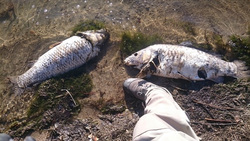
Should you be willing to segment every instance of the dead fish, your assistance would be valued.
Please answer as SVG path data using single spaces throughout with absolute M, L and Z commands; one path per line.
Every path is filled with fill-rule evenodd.
M 150 74 L 165 77 L 179 79 L 191 80 L 195 81 L 204 80 L 211 80 L 215 82 L 219 83 L 223 82 L 223 77 L 226 76 L 237 78 L 246 76 L 248 72 L 247 71 L 245 66 L 244 68 L 244 63 L 239 61 L 232 62 L 228 62 L 216 57 L 212 55 L 196 49 L 184 46 L 179 45 L 161 44 L 156 44 L 158 45 L 153 45 L 143 49 L 133 54 L 125 59 L 124 62 L 126 65 L 131 66 L 140 70 L 139 76 L 145 76 L 145 74 Z
M 106 31 L 102 29 L 103 30 L 80 32 L 75 35 L 77 36 L 73 36 L 63 41 L 55 46 L 38 58 L 38 59 L 30 69 L 23 74 L 15 78 L 14 81 L 20 88 L 24 88 L 43 81 L 52 77 L 54 77 L 67 72 L 81 66 L 93 57 L 97 56 L 100 50 L 100 46 L 108 39 L 109 35 Z M 13 83 L 13 77 L 12 80 Z

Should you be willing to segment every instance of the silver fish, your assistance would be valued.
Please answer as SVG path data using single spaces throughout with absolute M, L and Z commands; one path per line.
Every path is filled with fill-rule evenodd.
M 212 55 L 196 49 L 178 45 L 160 44 L 156 44 L 158 45 L 153 45 L 143 49 L 133 54 L 125 59 L 124 63 L 129 66 L 133 66 L 141 71 L 140 72 L 139 75 L 142 75 L 146 73 L 164 77 L 179 79 L 192 80 L 196 81 L 201 80 L 211 80 L 219 83 L 223 81 L 223 76 L 228 76 L 236 78 L 240 75 L 242 71 L 239 68 L 240 64 L 243 67 L 242 62 L 238 62 L 239 65 L 235 65 L 238 63 L 232 62 L 227 62 L 216 57 Z
M 108 39 L 109 35 L 105 30 L 98 30 L 96 31 L 92 31 L 80 32 L 75 36 L 73 36 L 63 41 L 58 45 L 57 45 L 38 58 L 38 59 L 30 69 L 23 74 L 17 77 L 15 81 L 21 89 L 43 81 L 52 77 L 62 74 L 78 67 L 82 65 L 92 58 L 98 55 L 100 50 L 100 46 Z

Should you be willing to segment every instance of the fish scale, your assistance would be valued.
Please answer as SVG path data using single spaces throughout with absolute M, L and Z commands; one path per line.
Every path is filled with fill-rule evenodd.
M 92 34 L 88 32 L 88 34 L 83 38 L 84 37 L 77 36 L 73 36 L 65 40 L 60 44 L 51 49 L 40 57 L 39 58 L 35 64 L 27 71 L 23 74 L 17 77 L 16 82 L 18 86 L 22 88 L 33 85 L 33 84 L 38 83 L 52 77 L 62 74 L 78 67 L 82 65 L 92 58 L 98 55 L 99 51 L 100 51 L 99 46 L 108 38 L 107 36 L 107 32 L 102 30 L 96 33 L 95 34 L 94 30 Z M 84 38 L 89 37 L 89 39 Z M 99 37 L 94 37 L 97 36 Z

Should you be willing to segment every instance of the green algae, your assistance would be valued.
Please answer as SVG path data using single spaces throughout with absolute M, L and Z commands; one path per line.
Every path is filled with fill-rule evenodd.
M 120 48 L 122 56 L 127 56 L 137 51 L 150 45 L 152 45 L 158 43 L 162 43 L 162 38 L 157 35 L 151 35 L 151 36 L 138 32 L 124 32 L 122 35 L 121 39 L 121 43 Z
M 195 28 L 195 24 L 191 22 L 181 20 L 173 19 L 166 19 L 165 22 L 164 22 L 167 27 L 169 26 L 174 28 L 175 29 L 179 29 L 186 33 L 187 34 L 192 36 L 196 36 L 197 34 Z
M 237 59 L 244 61 L 246 64 L 246 66 L 250 67 L 250 24 L 248 27 L 248 31 L 246 31 L 246 36 L 234 35 L 229 36 L 229 41 L 228 43 L 224 43 L 222 39 L 222 36 L 218 35 L 214 35 L 214 39 L 217 53 L 219 53 L 225 56 L 225 59 L 230 61 L 235 60 L 239 60 Z
M 250 35 L 249 35 L 246 37 L 242 37 L 238 35 L 232 35 L 230 38 L 232 42 L 232 45 L 230 46 L 232 51 L 233 56 L 237 59 L 238 59 L 242 60 L 246 62 L 246 65 L 250 67 Z
M 245 33 L 248 33 L 244 36 L 234 35 L 229 36 L 229 41 L 225 43 L 222 38 L 222 35 L 216 34 L 215 33 L 211 35 L 211 38 L 209 42 L 207 38 L 207 43 L 197 44 L 196 44 L 198 48 L 201 48 L 207 50 L 212 50 L 219 54 L 221 54 L 223 59 L 227 61 L 240 60 L 244 61 L 246 64 L 246 66 L 250 67 L 250 33 L 249 35 L 250 29 Z
M 93 85 L 90 76 L 87 74 L 83 74 L 79 77 L 75 77 L 56 79 L 56 78 L 48 80 L 41 84 L 38 89 L 33 100 L 30 108 L 29 108 L 27 113 L 28 117 L 31 117 L 35 115 L 39 115 L 51 108 L 53 108 L 58 102 L 62 102 L 60 100 L 60 95 L 61 95 L 67 91 L 64 90 L 68 90 L 72 95 L 75 98 L 88 96 L 88 94 L 92 89 Z
M 59 82 L 61 81 L 57 81 L 54 79 L 50 79 L 41 84 L 38 89 L 35 95 L 33 100 L 32 101 L 31 105 L 27 112 L 27 116 L 30 117 L 36 117 L 40 115 L 44 112 L 48 110 L 48 109 L 53 107 L 56 103 L 55 98 L 56 95 L 60 94 L 60 92 L 59 88 L 62 88 L 62 83 Z
M 245 62 L 246 64 L 246 66 L 250 67 L 250 36 L 249 34 L 246 36 L 232 35 L 229 37 L 230 39 L 228 43 L 224 43 L 222 39 L 222 36 L 218 35 L 214 35 L 214 41 L 216 46 L 216 50 L 215 51 L 220 54 L 224 55 L 224 59 L 227 60 L 231 61 L 236 60 L 241 60 Z
M 200 43 L 202 44 L 197 44 L 197 47 L 203 49 L 208 50 L 212 50 L 213 48 L 213 46 L 209 43 Z
M 180 24 L 185 33 L 195 36 L 197 35 L 197 34 L 194 27 L 195 25 L 193 23 L 187 22 L 183 22 Z
M 8 131 L 14 136 L 25 136 L 30 132 L 34 130 L 47 128 L 54 123 L 62 120 L 66 120 L 79 111 L 80 109 L 77 99 L 87 97 L 92 89 L 93 85 L 91 78 L 88 74 L 83 74 L 75 76 L 69 76 L 68 75 L 50 79 L 42 83 L 36 88 L 35 93 L 29 108 L 27 110 L 27 118 L 20 120 L 16 120 L 11 123 L 6 131 Z
M 89 20 L 87 21 L 82 21 L 78 24 L 73 27 L 72 30 L 72 34 L 73 36 L 76 32 L 81 31 L 94 30 L 98 30 L 104 28 L 105 28 L 105 24 L 104 23 L 100 21 Z

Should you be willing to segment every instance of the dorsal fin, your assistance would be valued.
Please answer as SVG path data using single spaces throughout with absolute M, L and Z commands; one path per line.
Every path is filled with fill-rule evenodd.
M 61 44 L 61 42 L 57 42 L 52 44 L 49 46 L 49 49 L 51 49 L 56 46 L 60 44 Z

